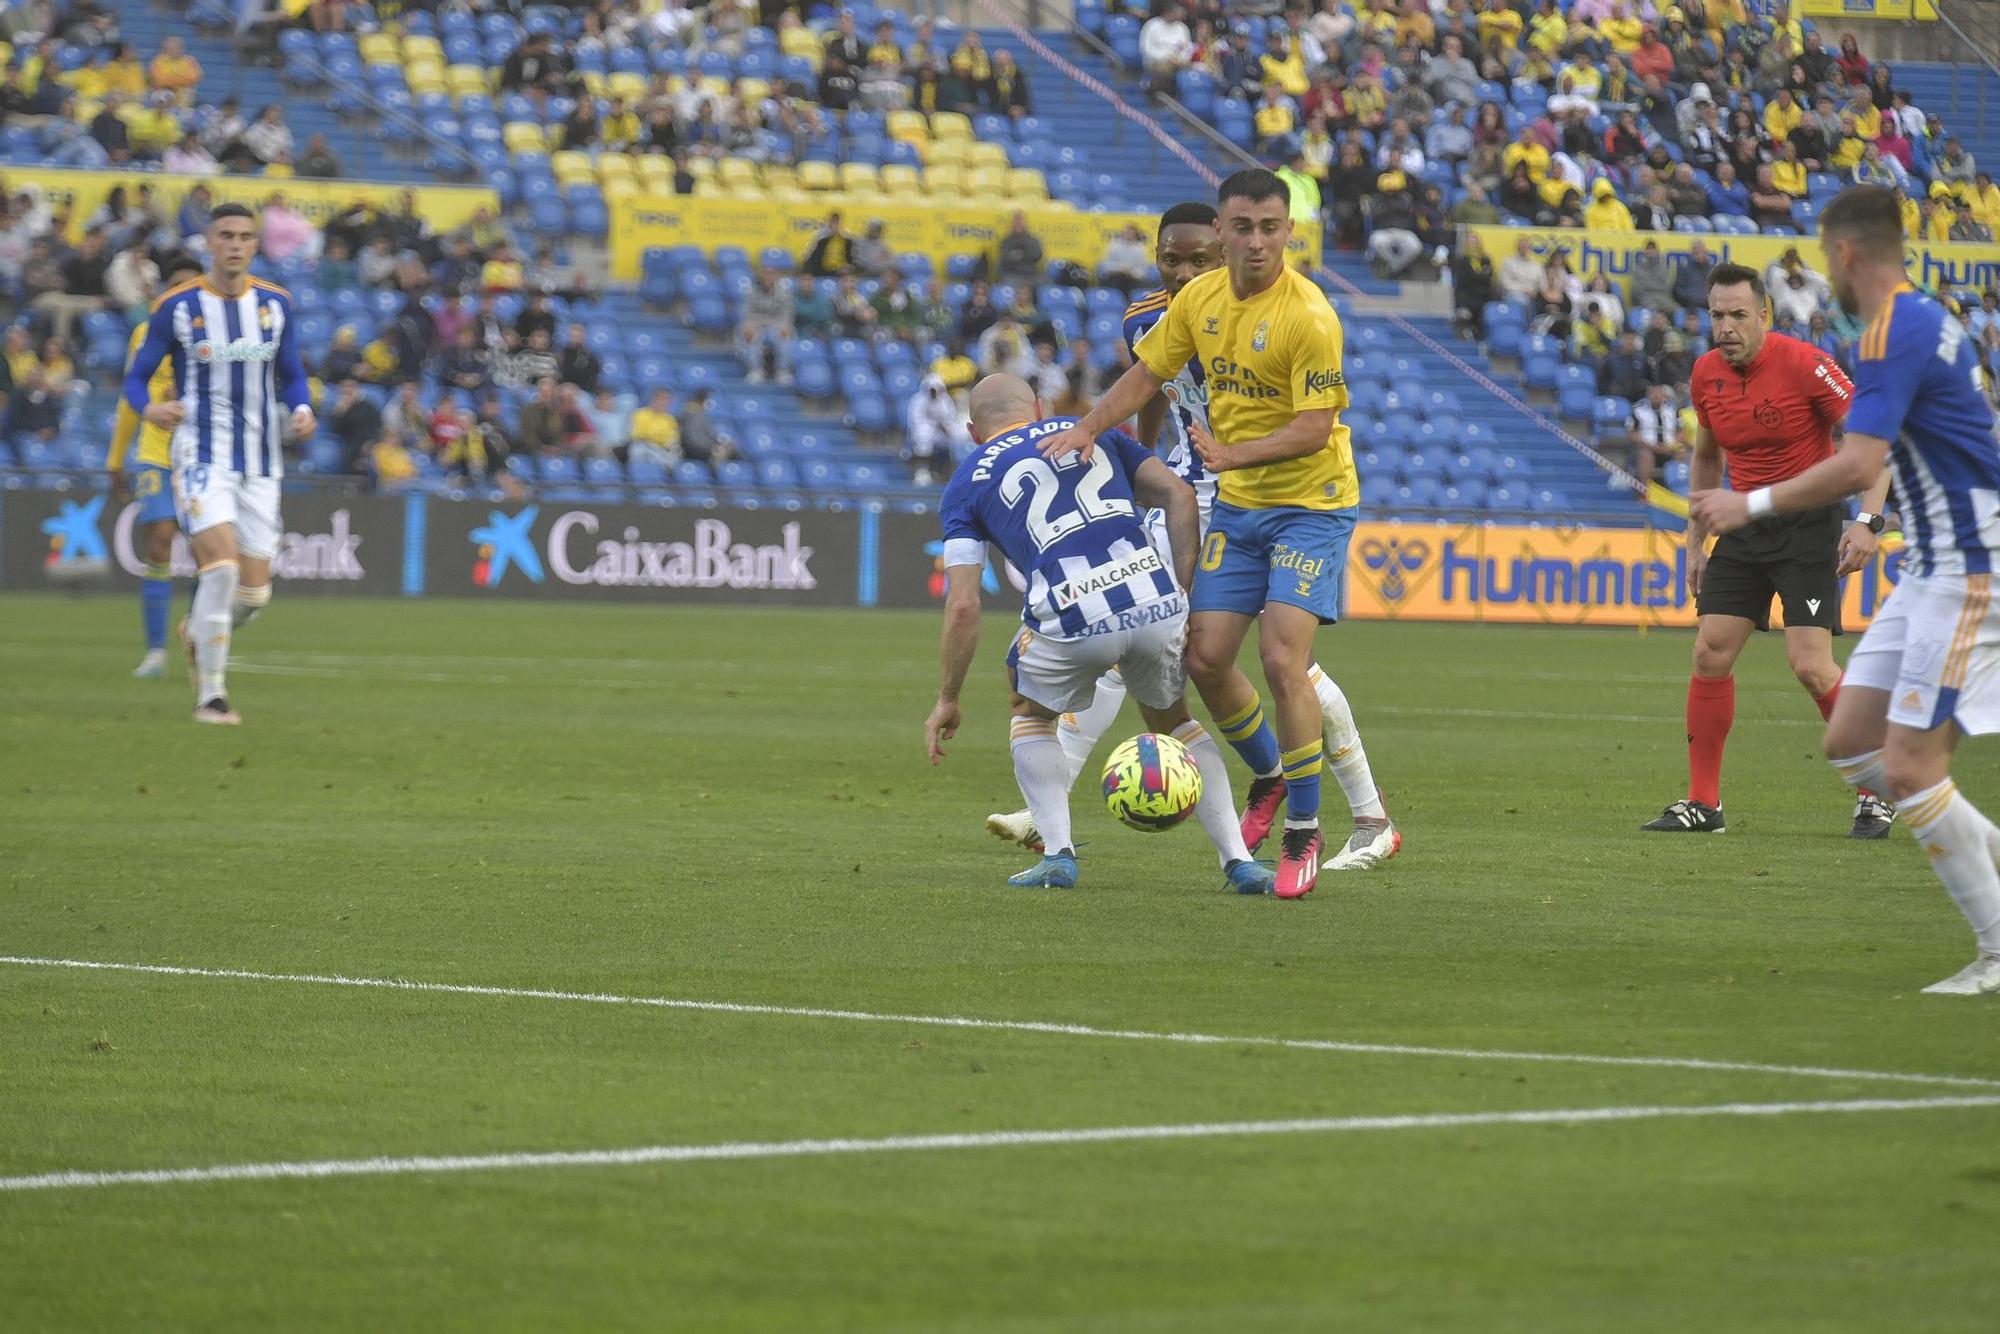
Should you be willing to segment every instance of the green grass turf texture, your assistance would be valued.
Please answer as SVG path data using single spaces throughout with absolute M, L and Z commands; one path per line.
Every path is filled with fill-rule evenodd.
M 1909 840 L 1845 841 L 1850 799 L 1817 755 L 1817 719 L 1771 640 L 1747 651 L 1726 772 L 1727 837 L 1644 836 L 1635 827 L 1682 791 L 1686 634 L 1362 624 L 1323 632 L 1320 658 L 1346 686 L 1408 848 L 1381 874 L 1323 879 L 1301 904 L 1229 896 L 1195 826 L 1152 838 L 1123 831 L 1080 785 L 1083 885 L 1071 894 L 1004 889 L 1026 858 L 982 833 L 984 814 L 1018 805 L 1005 746 L 1004 619 L 990 619 L 949 762 L 929 769 L 919 739 L 936 681 L 934 616 L 286 599 L 237 638 L 239 730 L 194 727 L 184 675 L 135 683 L 137 609 L 125 600 L 12 596 L 1 603 L 0 953 L 1490 1049 L 1682 1056 L 2000 1077 L 2000 1006 L 1917 994 L 1971 958 L 1970 934 Z M 0 1322 L 12 1329 L 301 1329 L 1860 1330 L 1991 1330 L 2000 1279 L 2000 1108 L 1829 1116 L 1376 1132 L 338 1180 L 195 1184 L 0 1194 Z M 298 1159 L 525 1151 L 1317 1116 L 1944 1095 L 1954 1089 L 1780 1076 L 1214 1047 L 0 966 L 0 1175 Z M 1962 788 L 2000 810 L 2000 749 L 1969 744 L 1957 768 Z

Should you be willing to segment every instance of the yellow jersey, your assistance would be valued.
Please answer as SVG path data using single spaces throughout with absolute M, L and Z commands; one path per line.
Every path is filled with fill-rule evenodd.
M 139 442 L 136 463 L 141 466 L 171 467 L 171 433 L 144 420 L 120 396 L 107 462 L 108 467 L 121 468 L 136 431 Z M 162 360 L 148 384 L 148 403 L 171 402 L 178 398 L 172 361 L 169 357 Z M 131 334 L 125 366 L 129 368 L 146 336 L 147 326 L 143 321 Z
M 1348 427 L 1338 417 L 1350 400 L 1343 376 L 1341 324 L 1324 295 L 1308 278 L 1287 268 L 1270 288 L 1242 302 L 1233 295 L 1227 269 L 1216 269 L 1191 280 L 1134 350 L 1154 376 L 1171 381 L 1195 361 L 1208 395 L 1208 416 L 1220 443 L 1241 443 L 1271 435 L 1305 411 L 1331 409 L 1335 416 L 1324 447 L 1312 454 L 1278 463 L 1224 472 L 1218 476 L 1218 499 L 1244 509 L 1293 508 L 1332 510 L 1358 506 L 1360 497 Z

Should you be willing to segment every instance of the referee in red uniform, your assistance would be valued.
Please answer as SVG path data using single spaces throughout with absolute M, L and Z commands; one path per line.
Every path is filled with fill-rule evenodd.
M 1832 636 L 1840 631 L 1840 578 L 1874 558 L 1887 477 L 1864 497 L 1862 514 L 1850 524 L 1841 505 L 1789 515 L 1726 534 L 1707 552 L 1708 533 L 1692 518 L 1686 533 L 1688 576 L 1699 618 L 1686 709 L 1689 793 L 1642 827 L 1649 831 L 1720 833 L 1725 829 L 1720 790 L 1722 755 L 1735 713 L 1734 664 L 1754 631 L 1768 629 L 1773 598 L 1781 599 L 1787 656 L 1793 672 L 1825 717 L 1832 713 L 1841 674 L 1832 652 Z M 1854 389 L 1832 358 L 1807 343 L 1766 329 L 1766 290 L 1756 270 L 1732 263 L 1717 266 L 1708 277 L 1712 349 L 1698 359 L 1691 374 L 1690 397 L 1698 419 L 1691 469 L 1691 493 L 1720 487 L 1726 457 L 1729 487 L 1743 493 L 1796 477 L 1834 452 L 1833 434 L 1844 418 Z M 1855 808 L 1850 837 L 1885 838 L 1895 818 L 1894 807 L 1865 790 Z

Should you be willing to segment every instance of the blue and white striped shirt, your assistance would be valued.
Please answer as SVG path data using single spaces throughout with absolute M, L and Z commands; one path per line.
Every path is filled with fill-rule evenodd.
M 124 387 L 125 401 L 142 414 L 149 400 L 148 381 L 162 361 L 170 361 L 185 416 L 174 438 L 175 461 L 225 468 L 247 476 L 282 477 L 282 415 L 312 402 L 292 320 L 292 298 L 285 289 L 251 276 L 240 296 L 224 296 L 203 278 L 170 290 L 155 303 L 144 339 L 128 369 Z

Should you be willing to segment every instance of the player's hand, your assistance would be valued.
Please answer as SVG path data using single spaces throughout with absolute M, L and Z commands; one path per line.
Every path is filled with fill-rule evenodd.
M 1698 598 L 1709 557 L 1705 540 L 1689 546 L 1686 553 L 1687 573 L 1687 588 L 1690 599 Z
M 121 504 L 126 503 L 131 497 L 128 479 L 122 466 L 114 465 L 107 468 L 107 478 L 111 492 L 115 500 Z
M 1747 496 L 1727 488 L 1697 492 L 1690 499 L 1691 515 L 1705 531 L 1716 534 L 1731 532 L 1746 526 L 1750 521 Z
M 317 426 L 316 415 L 311 407 L 303 405 L 293 410 L 292 426 L 295 437 L 302 440 L 309 438 L 315 433 Z
M 1190 441 L 1208 471 L 1212 473 L 1218 473 L 1230 470 L 1236 466 L 1231 448 L 1218 443 L 1208 431 L 1198 424 L 1190 423 L 1187 430 Z
M 1874 560 L 1879 544 L 1878 536 L 1865 524 L 1851 521 L 1844 529 L 1839 544 L 1836 577 L 1840 578 L 1864 569 Z
M 177 400 L 165 402 L 149 403 L 141 415 L 146 421 L 164 430 L 172 431 L 178 428 L 185 416 L 185 405 Z
M 1046 437 L 1037 446 L 1038 452 L 1046 459 L 1054 460 L 1074 451 L 1081 462 L 1088 463 L 1096 448 L 1096 434 L 1084 429 L 1080 423 Z
M 962 719 L 958 702 L 939 699 L 925 722 L 925 740 L 927 752 L 932 765 L 939 765 L 947 754 L 941 747 L 941 742 L 953 739 Z

